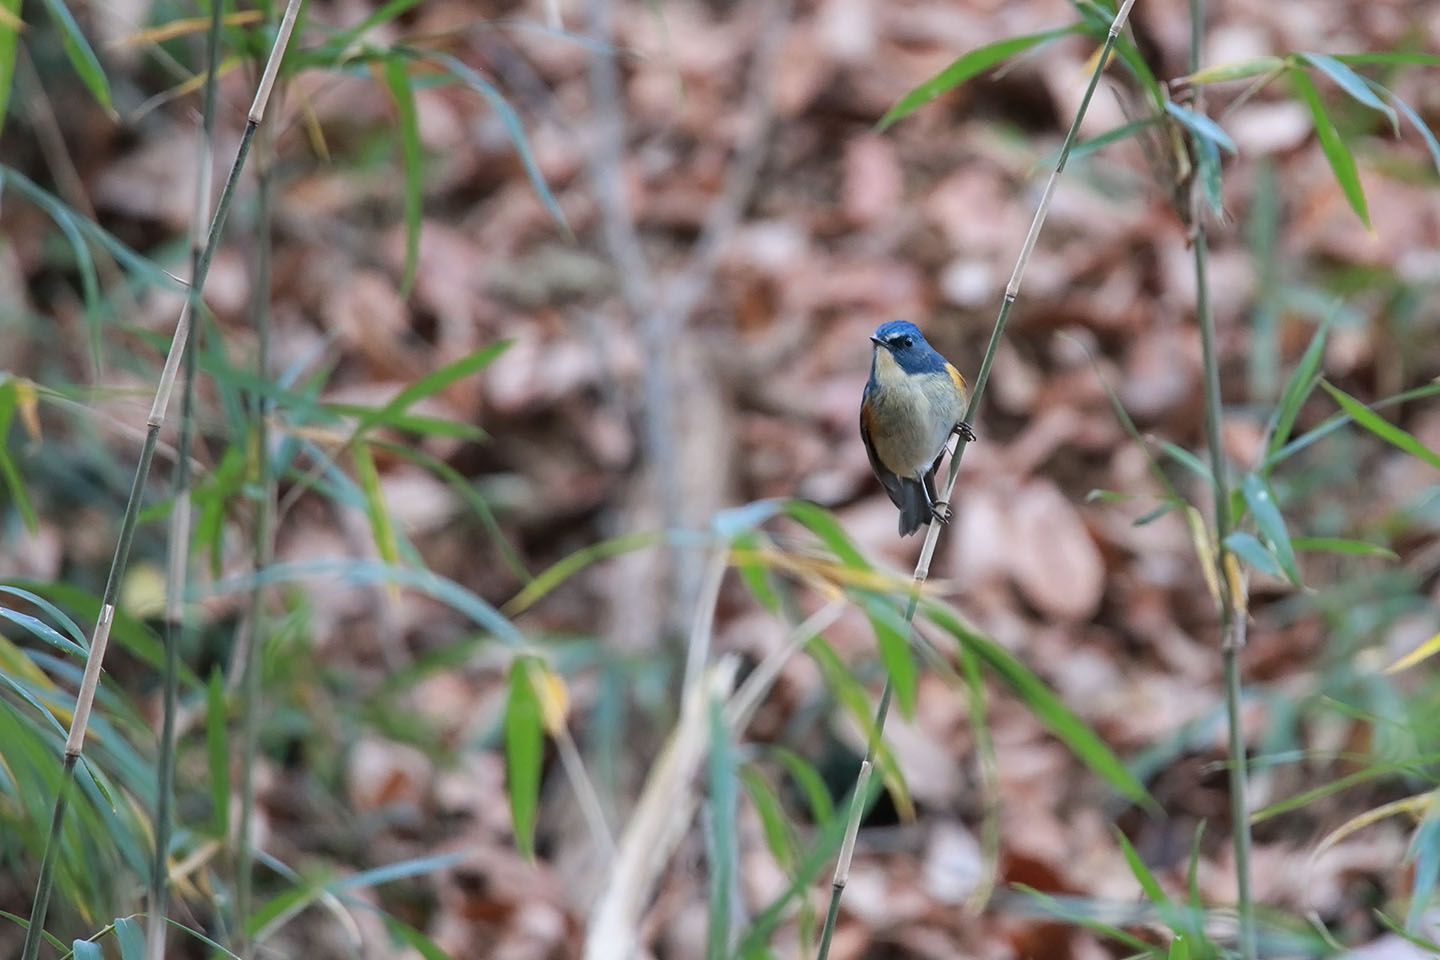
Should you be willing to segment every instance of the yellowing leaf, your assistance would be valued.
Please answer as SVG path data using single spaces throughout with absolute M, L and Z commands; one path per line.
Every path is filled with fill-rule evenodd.
M 528 661 L 529 678 L 540 705 L 544 728 L 550 736 L 558 736 L 564 729 L 567 722 L 570 705 L 568 689 L 563 678 L 549 669 L 547 665 L 537 661 Z
M 1407 669 L 1440 652 L 1440 634 L 1436 634 L 1413 650 L 1385 668 L 1384 673 L 1389 674 L 1397 673 Z
M 179 19 L 154 27 L 132 33 L 113 42 L 111 47 L 130 47 L 158 44 L 179 37 L 202 32 L 209 28 L 210 18 L 206 16 Z M 259 22 L 263 19 L 264 13 L 259 10 L 247 10 L 228 14 L 223 18 L 226 26 L 243 26 Z
M 17 378 L 15 382 L 16 404 L 22 423 L 33 442 L 38 445 L 41 441 L 41 427 L 38 415 L 38 392 L 34 382 L 26 378 Z

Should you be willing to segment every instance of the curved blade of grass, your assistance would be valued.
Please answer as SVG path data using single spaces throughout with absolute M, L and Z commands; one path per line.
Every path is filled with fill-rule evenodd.
M 498 90 L 477 72 L 449 54 L 397 47 L 396 51 L 412 58 L 433 62 L 484 97 L 501 119 L 519 156 L 533 187 L 565 237 L 573 241 L 574 237 L 562 210 L 547 184 L 530 147 L 523 125 L 514 109 Z
M 535 657 L 523 656 L 515 659 L 510 670 L 507 701 L 504 717 L 506 753 L 507 789 L 511 810 L 516 847 L 525 859 L 534 859 L 534 825 L 538 802 L 543 751 L 543 738 L 541 705 L 530 676 L 529 665 L 535 661 Z
M 876 131 L 882 131 L 920 107 L 1018 53 L 1079 31 L 1078 26 L 1073 25 L 1020 36 L 1006 38 L 965 53 L 934 77 L 924 82 L 900 98 L 880 120 L 876 125 Z
M 1148 807 L 1154 807 L 1154 801 L 1134 775 L 1089 726 L 1060 701 L 1050 689 L 1014 655 L 993 640 L 969 628 L 947 607 L 932 601 L 924 601 L 922 608 L 927 618 L 971 650 L 1006 682 L 1037 719 L 1052 731 L 1087 766 L 1128 799 Z
M 1380 64 L 1389 65 L 1413 65 L 1440 66 L 1440 54 L 1427 53 L 1418 51 L 1382 51 L 1345 54 L 1331 54 L 1333 58 L 1343 63 L 1355 65 Z
M 782 767 L 786 770 L 805 795 L 810 808 L 813 822 L 819 824 L 827 822 L 834 816 L 835 808 L 829 790 L 820 774 L 811 763 L 794 751 L 782 746 L 775 745 L 770 748 L 770 756 Z
M 433 873 L 463 861 L 467 854 L 457 852 L 407 859 L 368 870 L 327 883 L 325 889 L 336 894 L 378 886 L 401 879 Z
M 1081 159 L 1111 144 L 1119 142 L 1153 126 L 1159 121 L 1152 116 L 1134 120 L 1076 144 L 1070 151 L 1069 160 L 1073 162 Z M 1046 157 L 1046 164 L 1051 165 L 1058 160 L 1058 151 Z
M 381 488 L 379 475 L 368 445 L 358 442 L 352 449 L 358 483 L 364 494 L 366 510 L 378 552 L 385 563 L 393 565 L 399 563 L 399 551 L 394 524 Z
M 1363 105 L 1384 114 L 1390 122 L 1392 128 L 1398 132 L 1398 118 L 1395 111 L 1381 100 L 1370 88 L 1366 79 L 1358 74 L 1344 63 L 1331 56 L 1317 53 L 1299 53 L 1300 57 L 1324 73 L 1352 98 Z
M 869 571 L 871 566 L 831 513 L 813 502 L 795 499 L 784 503 L 784 513 L 818 535 L 846 566 Z
M 740 780 L 760 820 L 766 846 L 782 869 L 790 870 L 798 859 L 794 836 L 779 796 L 755 765 L 747 764 L 739 770 Z
M 1267 459 L 1264 464 L 1267 469 L 1301 451 L 1353 421 L 1353 417 L 1346 413 L 1342 412 L 1334 415 L 1319 425 L 1289 443 Z M 1372 411 L 1377 411 L 1418 399 L 1423 399 L 1440 394 L 1440 380 L 1375 402 L 1366 408 Z
M 1316 89 L 1302 67 L 1292 66 L 1289 72 L 1293 84 L 1310 110 L 1318 139 L 1337 181 L 1354 211 L 1368 229 L 1372 226 L 1365 197 L 1353 156 L 1325 109 Z
M 63 48 L 72 66 L 94 98 L 113 116 L 114 111 L 110 88 L 104 70 L 91 46 L 63 0 L 42 0 L 44 6 L 61 34 Z
M 66 637 L 39 618 L 4 607 L 0 605 L 0 619 L 6 620 L 20 627 L 39 639 L 69 654 L 83 659 L 87 651 L 80 645 Z
M 404 173 L 404 205 L 406 229 L 405 256 L 400 292 L 401 298 L 408 298 L 413 285 L 417 269 L 422 207 L 422 187 L 421 148 L 413 87 L 408 73 L 406 60 L 393 56 L 385 61 L 384 72 L 387 84 L 397 105 Z
M 416 951 L 425 960 L 452 960 L 451 956 L 418 930 L 388 914 L 381 913 L 381 918 L 392 937 L 402 941 Z
M 225 679 L 221 670 L 217 668 L 212 671 L 206 690 L 206 709 L 205 726 L 211 806 L 211 833 L 217 837 L 224 837 L 229 829 L 230 785 L 227 700 L 226 702 Z
M 1355 398 L 1333 386 L 1327 381 L 1322 380 L 1321 385 L 1336 401 L 1349 416 L 1359 424 L 1385 441 L 1440 470 L 1440 455 L 1425 446 L 1411 434 L 1385 420 Z
M 1276 504 L 1268 483 L 1257 474 L 1249 473 L 1242 480 L 1242 490 L 1245 501 L 1261 533 L 1268 543 L 1286 576 L 1292 583 L 1299 586 L 1300 579 L 1294 553 L 1282 514 Z

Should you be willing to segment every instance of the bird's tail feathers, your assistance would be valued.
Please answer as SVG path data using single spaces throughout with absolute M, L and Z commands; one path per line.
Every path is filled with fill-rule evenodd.
M 917 480 L 902 480 L 901 495 L 899 522 L 899 534 L 903 537 L 912 535 L 921 527 L 929 523 L 932 517 L 932 509 L 922 484 Z

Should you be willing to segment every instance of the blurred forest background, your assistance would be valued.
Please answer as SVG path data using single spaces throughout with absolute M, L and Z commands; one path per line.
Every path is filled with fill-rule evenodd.
M 262 957 L 564 958 L 607 955 L 587 939 L 597 902 L 624 883 L 615 851 L 681 717 L 681 686 L 752 677 L 806 619 L 824 641 L 785 659 L 745 723 L 699 714 L 704 759 L 662 789 L 687 816 L 634 909 L 646 957 L 813 956 L 841 820 L 885 670 L 902 669 L 855 589 L 904 596 L 921 538 L 902 541 L 857 434 L 874 326 L 908 318 L 972 381 L 1025 233 L 1094 64 L 1097 39 L 1075 32 L 1029 48 L 881 130 L 886 111 L 965 52 L 1114 7 L 1052 0 L 422 0 L 309 0 L 215 256 L 197 318 L 192 571 L 180 656 L 170 917 L 228 947 L 252 936 Z M 1236 889 L 1219 621 L 1196 524 L 1212 512 L 1191 236 L 1134 138 L 1086 143 L 1127 123 L 1113 66 L 1093 99 L 998 352 L 927 589 L 965 617 L 906 683 L 884 736 L 899 775 L 862 827 L 830 955 L 842 960 L 965 957 L 1087 960 L 1169 950 L 1176 930 L 1227 944 Z M 1440 374 L 1440 148 L 1421 122 L 1440 123 L 1440 5 L 1402 2 L 1210 3 L 1200 61 L 1208 67 L 1294 53 L 1421 53 L 1354 64 L 1413 108 L 1395 123 L 1322 67 L 1313 71 L 1328 130 L 1297 86 L 1209 83 L 1205 104 L 1236 150 L 1223 158 L 1223 217 L 1210 219 L 1210 288 L 1225 409 L 1221 445 L 1236 475 L 1263 475 L 1284 522 L 1251 504 L 1249 639 L 1240 656 L 1262 955 L 1427 956 L 1440 838 L 1429 810 L 1440 758 L 1440 687 L 1430 662 L 1385 671 L 1440 631 L 1440 412 L 1427 385 Z M 208 6 L 173 0 L 0 2 L 6 107 L 0 154 L 0 425 L 6 431 L 0 579 L 0 955 L 18 955 L 39 871 L 87 636 L 96 617 L 159 371 L 185 295 Z M 134 957 L 155 831 L 167 536 L 180 438 L 180 398 L 159 436 L 59 867 L 45 955 Z M 216 189 L 230 168 L 279 11 L 263 3 L 225 8 L 213 167 Z M 1177 0 L 1139 0 L 1126 35 L 1162 82 L 1189 74 L 1190 8 Z M 238 912 L 234 825 L 253 790 L 254 909 Z M 971 628 L 1024 666 L 983 676 L 954 641 Z M 1412 391 L 1357 425 L 1315 378 L 1368 405 Z M 1273 460 L 1274 420 L 1298 384 L 1291 447 Z M 797 497 L 830 510 L 838 522 L 752 505 Z M 258 702 L 244 700 L 241 678 L 250 633 L 258 645 Z M 167 956 L 224 955 L 175 928 Z M 242 712 L 258 724 L 258 758 L 245 764 Z M 276 527 L 256 560 L 255 533 L 269 499 Z M 827 559 L 841 530 L 867 560 Z M 1109 750 L 1152 799 L 1124 793 Z M 270 249 L 268 291 L 255 259 Z

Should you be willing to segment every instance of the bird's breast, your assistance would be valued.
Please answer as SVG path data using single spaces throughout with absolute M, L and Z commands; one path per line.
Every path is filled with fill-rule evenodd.
M 916 477 L 924 474 L 940 453 L 951 431 L 963 413 L 963 398 L 947 371 L 908 375 L 882 349 L 877 356 L 869 391 L 869 424 L 872 443 L 878 458 L 890 470 L 903 477 Z

